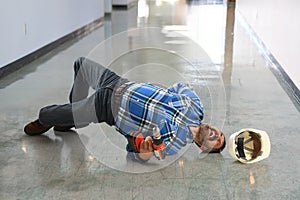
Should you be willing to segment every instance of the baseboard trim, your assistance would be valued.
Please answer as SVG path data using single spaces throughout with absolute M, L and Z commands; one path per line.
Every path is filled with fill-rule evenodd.
M 133 1 L 128 4 L 113 4 L 112 6 L 114 10 L 122 10 L 126 9 L 124 10 L 131 8 L 137 4 L 137 1 Z
M 40 57 L 48 53 L 52 50 L 63 44 L 68 41 L 75 39 L 78 39 L 88 34 L 99 27 L 103 25 L 104 19 L 104 17 L 102 17 L 98 19 L 74 31 L 54 41 L 23 57 L 4 66 L 0 68 L 0 79 L 20 69 L 27 64 L 28 64 Z
M 270 69 L 278 81 L 281 86 L 285 91 L 288 95 L 300 113 L 300 91 L 299 89 L 294 83 L 274 56 L 269 50 L 267 47 L 258 36 L 252 28 L 246 21 L 242 15 L 238 12 L 236 12 L 237 16 L 236 16 L 239 22 L 249 35 L 250 37 L 256 45 L 261 51 L 260 51 L 264 57 L 268 62 L 270 65 Z

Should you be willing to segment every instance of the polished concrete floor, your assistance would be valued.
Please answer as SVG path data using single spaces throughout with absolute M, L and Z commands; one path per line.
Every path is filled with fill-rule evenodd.
M 238 17 L 234 18 L 234 10 L 218 1 L 209 4 L 191 1 L 141 1 L 128 9 L 114 9 L 112 15 L 105 18 L 104 25 L 83 38 L 69 42 L 0 81 L 0 198 L 4 200 L 17 199 L 236 199 L 300 199 L 300 141 L 300 120 L 299 107 L 285 88 L 283 82 L 272 73 L 271 66 L 253 41 Z M 113 144 L 104 151 L 92 145 L 85 138 L 96 140 L 87 134 L 90 130 L 64 133 L 51 130 L 42 136 L 30 137 L 23 134 L 23 125 L 37 117 L 38 111 L 42 106 L 67 102 L 68 93 L 72 83 L 72 65 L 75 59 L 80 56 L 96 57 L 103 46 L 103 40 L 111 45 L 104 50 L 114 53 L 126 46 L 123 54 L 113 61 L 107 60 L 112 68 L 130 78 L 158 83 L 164 86 L 173 82 L 169 80 L 186 80 L 199 90 L 207 112 L 205 120 L 217 124 L 227 136 L 240 129 L 250 127 L 265 130 L 269 133 L 272 147 L 270 157 L 258 163 L 247 165 L 236 162 L 226 150 L 221 154 L 207 155 L 201 154 L 193 144 L 182 155 L 165 164 L 155 164 L 145 167 L 137 166 L 126 160 L 126 155 L 113 153 L 120 150 L 124 141 L 111 128 L 101 127 L 102 132 L 108 132 L 105 138 Z M 189 37 L 202 48 L 198 59 L 191 56 L 190 63 L 177 54 L 182 50 L 186 51 L 187 40 L 174 35 L 174 31 Z M 157 40 L 160 45 L 143 48 L 140 35 L 149 34 L 153 29 L 155 34 L 152 44 Z M 138 28 L 157 27 L 142 33 L 134 30 Z M 174 52 L 167 49 L 170 44 L 174 48 Z M 97 156 L 100 150 L 105 157 Z M 119 34 L 120 38 L 110 36 Z M 190 52 L 185 58 L 194 53 Z M 126 36 L 124 42 L 122 36 Z M 200 73 L 199 77 L 195 71 Z

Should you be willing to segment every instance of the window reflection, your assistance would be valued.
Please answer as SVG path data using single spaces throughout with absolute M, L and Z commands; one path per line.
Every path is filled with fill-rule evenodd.
M 139 0 L 138 3 L 138 18 L 148 18 L 149 16 L 149 6 L 146 1 L 147 0 Z

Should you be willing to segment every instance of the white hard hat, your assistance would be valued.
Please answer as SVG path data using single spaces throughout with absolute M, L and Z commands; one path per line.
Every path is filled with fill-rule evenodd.
M 239 161 L 243 163 L 248 163 L 246 164 L 257 162 L 266 158 L 269 156 L 271 147 L 270 140 L 268 135 L 265 131 L 249 128 L 245 129 L 243 129 L 235 133 L 230 136 L 228 144 L 228 148 L 230 155 Z

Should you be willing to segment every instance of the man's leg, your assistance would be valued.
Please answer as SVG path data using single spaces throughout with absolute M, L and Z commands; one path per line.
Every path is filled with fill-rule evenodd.
M 95 62 L 85 58 L 79 58 L 74 64 L 75 77 L 74 84 L 72 90 L 70 94 L 70 102 L 75 102 L 84 98 L 88 95 L 88 88 L 91 87 L 95 90 L 95 111 L 99 122 L 105 122 L 110 125 L 114 125 L 114 118 L 112 112 L 112 108 L 114 105 L 112 101 L 112 95 L 115 89 L 124 83 L 129 81 L 121 77 L 115 73 L 99 64 Z M 80 121 L 81 113 L 73 113 L 74 119 L 75 117 L 75 122 Z
M 95 91 L 98 87 L 100 79 L 100 78 L 106 70 L 106 68 L 99 64 L 86 58 L 81 57 L 75 61 L 74 64 L 74 81 L 69 97 L 70 103 L 74 102 L 79 101 L 87 97 L 88 95 L 89 88 L 92 87 Z
M 40 123 L 49 126 L 53 126 L 70 127 L 86 125 L 92 122 L 96 123 L 97 121 L 96 113 L 95 108 L 95 96 L 98 97 L 100 93 L 104 93 L 96 90 L 103 85 L 105 86 L 109 84 L 111 79 L 115 79 L 116 76 L 118 80 L 120 77 L 116 75 L 112 76 L 112 72 L 106 68 L 99 64 L 86 58 L 80 57 L 74 63 L 74 82 L 69 96 L 70 104 L 58 105 L 53 105 L 45 107 L 40 110 L 39 119 Z M 90 87 L 97 91 L 93 95 L 87 98 Z M 105 97 L 102 101 L 106 101 Z M 101 95 L 103 99 L 103 95 Z
M 115 73 L 99 64 L 93 61 L 86 58 L 81 57 L 75 61 L 74 66 L 74 84 L 69 97 L 71 102 L 75 102 L 79 101 L 83 99 L 88 95 L 89 86 L 95 90 L 95 100 L 94 105 L 96 109 L 96 113 L 99 123 L 104 122 L 110 125 L 114 125 L 114 119 L 112 113 L 112 94 L 115 88 L 124 83 L 129 81 L 121 77 Z M 81 113 L 75 111 L 78 110 L 73 108 L 73 116 L 76 123 L 80 121 L 81 123 Z M 95 122 L 94 117 L 91 122 Z M 76 126 L 79 124 L 75 124 Z
M 54 126 L 56 130 L 63 131 L 67 131 L 74 126 L 74 121 L 73 117 L 72 110 L 88 110 L 92 107 L 95 108 L 94 99 L 95 94 L 88 99 L 85 98 L 88 96 L 89 87 L 95 88 L 99 79 L 102 73 L 106 68 L 96 63 L 91 61 L 84 58 L 78 58 L 74 63 L 74 83 L 69 97 L 71 104 L 72 102 L 83 101 L 77 104 L 71 105 L 73 104 L 55 105 L 47 106 L 41 109 L 39 115 L 39 119 L 36 120 L 27 124 L 24 128 L 25 133 L 29 135 L 38 135 L 43 133 L 47 131 Z M 96 120 L 91 116 L 92 119 L 87 120 L 92 122 Z M 83 119 L 88 119 L 85 115 Z M 88 107 L 89 103 L 91 107 Z
M 111 96 L 114 88 L 123 83 L 129 80 L 124 79 L 108 69 L 90 60 L 83 58 L 79 58 L 74 64 L 74 83 L 69 97 L 71 102 L 70 104 L 46 106 L 40 110 L 39 119 L 25 126 L 24 131 L 29 135 L 38 135 L 43 133 L 50 129 L 53 126 L 62 128 L 66 130 L 71 127 L 77 126 L 78 127 L 84 126 L 92 122 L 105 122 L 110 125 L 114 125 L 114 121 L 111 109 Z M 88 98 L 87 98 L 89 86 L 96 90 L 94 94 Z M 67 129 L 63 128 L 67 126 Z
M 98 122 L 96 115 L 95 106 L 95 93 L 88 98 L 84 99 L 83 100 L 71 103 L 62 105 L 55 105 L 47 106 L 41 109 L 39 113 L 39 122 L 43 125 L 49 126 L 72 127 L 80 127 L 88 125 L 90 123 L 94 122 L 94 123 Z
M 39 135 L 47 131 L 54 126 L 55 130 L 60 131 L 66 131 L 73 127 L 82 127 L 87 125 L 90 123 L 94 122 L 94 123 L 98 122 L 95 109 L 95 94 L 94 94 L 88 98 L 82 100 L 77 102 L 61 105 L 53 105 L 47 106 L 41 109 L 39 113 L 39 117 L 36 121 L 31 122 L 24 127 L 24 132 L 29 135 L 33 136 L 35 135 Z M 55 129 L 55 128 L 59 127 L 59 130 Z

